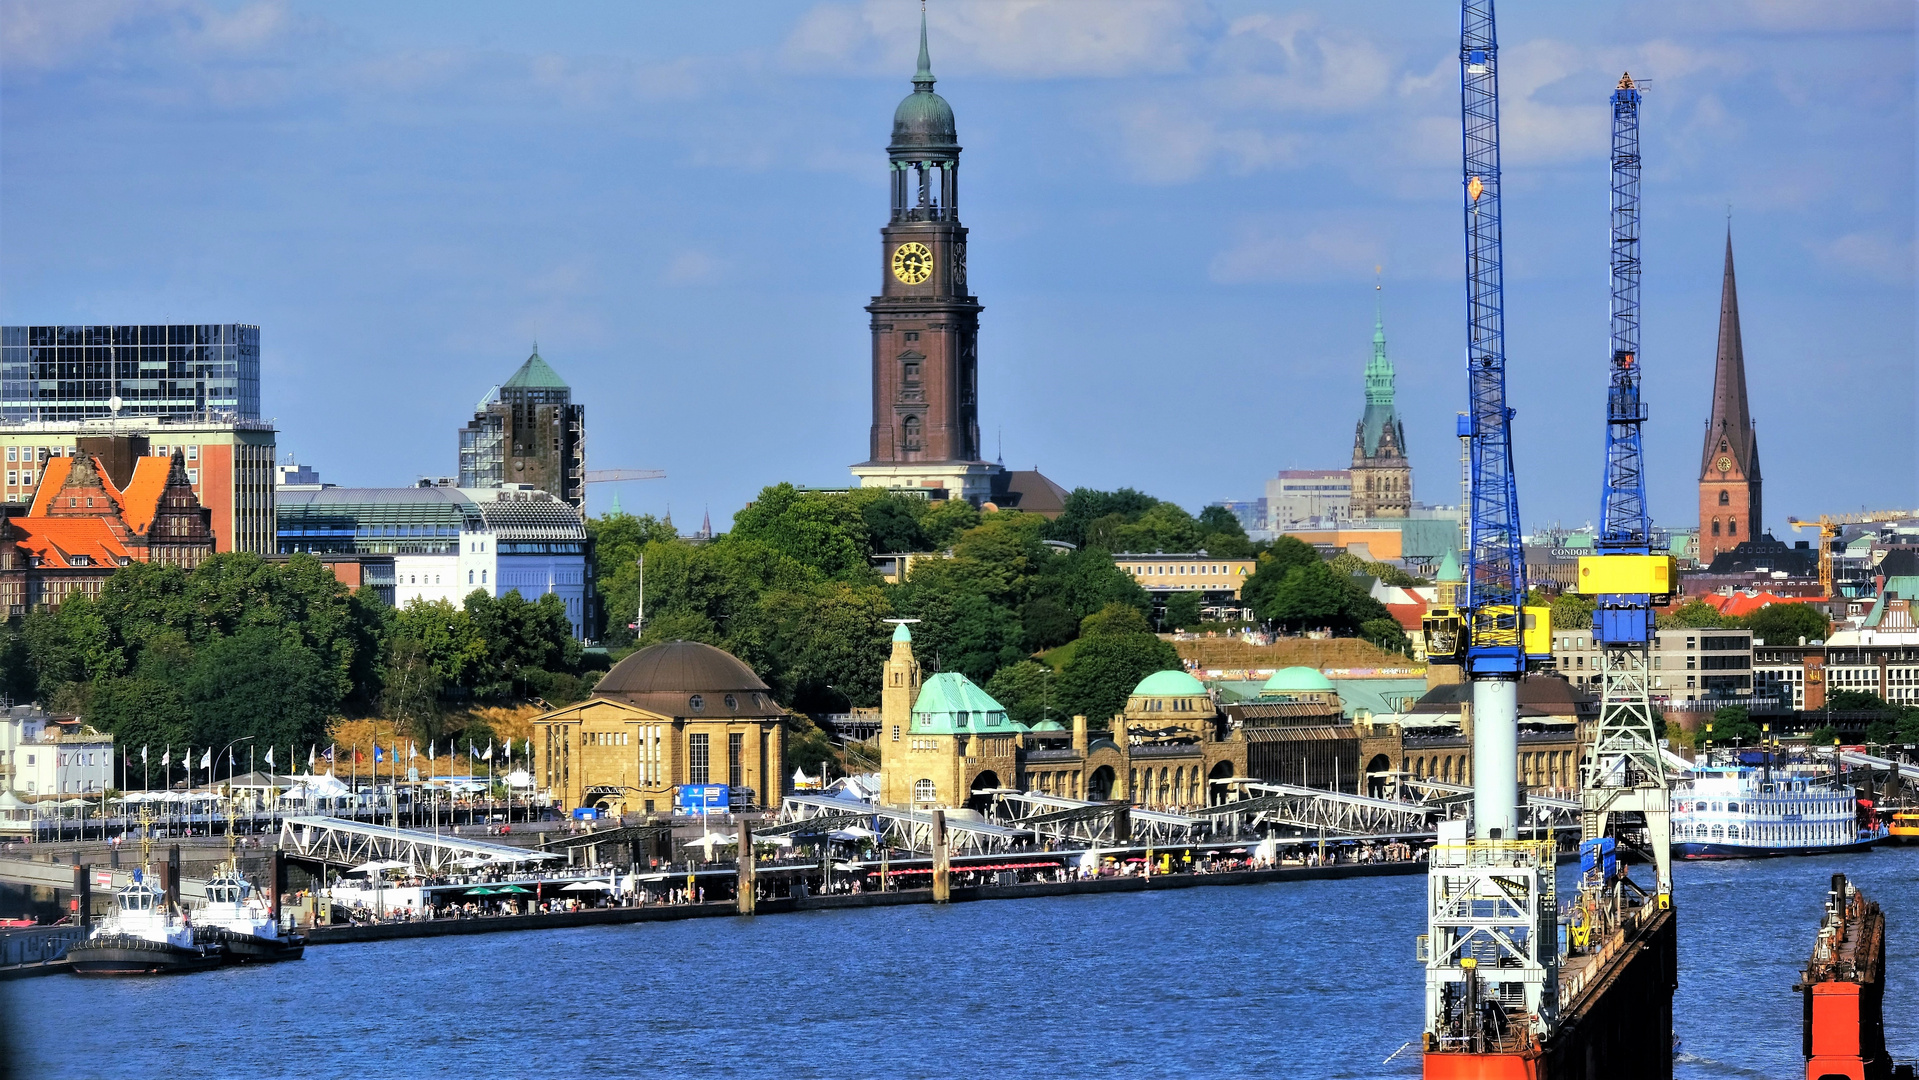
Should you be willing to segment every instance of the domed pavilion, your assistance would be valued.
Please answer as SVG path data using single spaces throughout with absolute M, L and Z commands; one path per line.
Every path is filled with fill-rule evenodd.
M 610 812 L 670 813 L 681 785 L 717 785 L 729 788 L 729 806 L 775 806 L 784 790 L 784 709 L 774 700 L 771 690 L 750 667 L 727 651 L 700 642 L 674 641 L 649 646 L 624 658 L 602 677 L 587 700 L 549 711 L 534 718 L 535 784 L 552 795 L 562 810 L 591 806 Z

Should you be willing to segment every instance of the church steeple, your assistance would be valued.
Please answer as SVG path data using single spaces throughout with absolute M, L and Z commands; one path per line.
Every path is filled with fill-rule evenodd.
M 1365 369 L 1365 410 L 1355 430 L 1352 484 L 1352 513 L 1357 518 L 1409 517 L 1411 505 L 1410 464 L 1406 457 L 1403 426 L 1395 411 L 1395 371 L 1387 353 L 1379 282 L 1375 284 L 1375 326 L 1372 355 Z
M 935 79 L 930 69 L 930 59 L 928 45 L 926 11 L 923 3 L 919 48 L 918 69 L 912 81 L 917 91 L 931 92 Z
M 1711 410 L 1703 440 L 1700 479 L 1700 563 L 1709 564 L 1715 555 L 1763 532 L 1762 480 L 1756 433 L 1749 408 L 1732 247 L 1729 228 L 1726 241 Z

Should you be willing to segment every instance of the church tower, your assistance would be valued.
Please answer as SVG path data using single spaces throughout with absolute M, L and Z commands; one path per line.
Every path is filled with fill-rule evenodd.
M 1763 532 L 1761 470 L 1755 429 L 1749 413 L 1732 249 L 1729 232 L 1726 245 L 1712 404 L 1703 446 L 1700 481 L 1699 562 L 1709 566 L 1715 556 Z
M 919 60 L 912 91 L 896 109 L 889 155 L 890 219 L 882 231 L 882 291 L 865 309 L 871 314 L 872 412 L 868 460 L 851 468 L 861 486 L 921 489 L 936 497 L 963 498 L 977 505 L 990 497 L 999 466 L 981 460 L 977 383 L 977 336 L 980 305 L 966 285 L 966 230 L 959 221 L 957 168 L 960 154 L 952 108 L 934 90 L 923 13 Z
M 1412 486 L 1410 463 L 1406 455 L 1404 430 L 1395 410 L 1395 372 L 1386 352 L 1386 344 L 1376 285 L 1376 318 L 1372 357 L 1365 369 L 1366 410 L 1356 428 L 1352 465 L 1352 516 L 1357 519 L 1384 518 L 1405 518 L 1410 515 Z

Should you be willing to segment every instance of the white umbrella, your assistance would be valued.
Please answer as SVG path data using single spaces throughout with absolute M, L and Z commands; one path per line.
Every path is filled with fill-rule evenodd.
M 567 885 L 560 891 L 612 891 L 615 887 L 610 882 L 598 881 L 583 881 Z
M 483 856 L 475 856 L 461 859 L 457 861 L 457 865 L 463 868 L 470 869 L 476 868 L 487 864 L 493 860 Z
M 730 837 L 712 832 L 708 832 L 696 840 L 692 841 L 692 845 L 704 847 L 709 859 L 714 846 L 722 844 L 728 844 L 737 842 L 737 837 Z
M 403 861 L 380 861 L 376 860 L 361 865 L 348 870 L 347 873 L 369 873 L 383 871 L 388 869 L 405 868 L 411 864 Z
M 509 786 L 515 788 L 529 788 L 534 786 L 531 776 L 525 770 L 517 769 L 508 774 L 506 781 Z
M 795 842 L 790 835 L 782 834 L 776 834 L 768 836 L 756 835 L 752 837 L 754 845 L 785 846 L 791 846 Z

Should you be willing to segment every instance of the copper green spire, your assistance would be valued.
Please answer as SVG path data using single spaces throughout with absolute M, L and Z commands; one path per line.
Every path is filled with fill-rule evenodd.
M 918 67 L 916 74 L 912 80 L 916 89 L 930 91 L 936 81 L 930 69 L 930 58 L 928 46 L 926 10 L 923 1 Z
M 1365 392 L 1366 408 L 1364 413 L 1362 439 L 1365 454 L 1370 457 L 1376 452 L 1384 429 L 1396 422 L 1394 394 L 1395 372 L 1386 352 L 1386 340 L 1383 328 L 1383 315 L 1380 308 L 1380 285 L 1376 282 L 1376 309 L 1375 332 L 1373 336 L 1373 354 L 1365 369 Z

